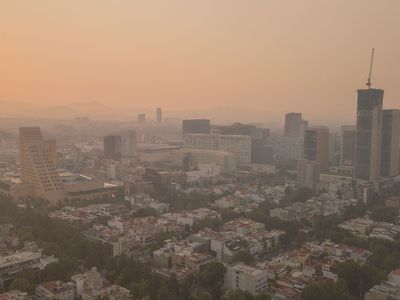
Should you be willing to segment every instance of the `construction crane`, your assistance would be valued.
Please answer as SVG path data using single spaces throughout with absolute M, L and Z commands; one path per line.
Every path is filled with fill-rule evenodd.
M 369 75 L 368 80 L 366 84 L 367 85 L 370 90 L 372 85 L 371 79 L 373 66 L 374 52 L 374 48 L 372 48 L 371 60 L 370 64 Z

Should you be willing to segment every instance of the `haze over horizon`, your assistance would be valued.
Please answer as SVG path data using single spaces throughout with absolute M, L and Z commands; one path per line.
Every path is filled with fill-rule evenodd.
M 400 27 L 400 1 L 380 1 L 323 1 L 319 0 L 291 1 L 242 1 L 161 1 L 57 1 L 45 0 L 33 1 L 5 0 L 0 3 L 0 56 L 4 58 L 0 62 L 0 103 L 3 117 L 42 117 L 69 118 L 86 115 L 92 118 L 129 120 L 136 118 L 136 113 L 142 111 L 154 113 L 155 107 L 162 107 L 166 117 L 208 117 L 217 121 L 235 121 L 282 122 L 284 112 L 302 111 L 306 119 L 320 123 L 355 123 L 356 89 L 365 87 L 371 48 L 376 48 L 373 78 L 373 87 L 385 89 L 384 107 L 399 108 L 400 90 L 397 80 L 400 70 L 400 41 L 395 29 Z

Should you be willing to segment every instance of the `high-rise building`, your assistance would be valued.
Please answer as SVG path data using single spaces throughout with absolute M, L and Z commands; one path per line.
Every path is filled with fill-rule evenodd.
M 145 123 L 146 121 L 146 114 L 144 113 L 139 113 L 138 116 L 138 122 L 141 123 Z
M 238 164 L 250 164 L 251 160 L 251 144 L 252 144 L 250 136 L 242 135 L 229 135 L 207 134 L 185 134 L 183 137 L 184 148 L 189 149 L 210 150 L 223 151 L 231 153 L 235 155 L 236 160 Z
M 297 137 L 298 135 L 296 134 L 298 131 L 299 130 L 302 119 L 302 113 L 298 113 L 292 112 L 290 113 L 286 113 L 285 117 L 284 136 L 289 137 Z
M 19 130 L 19 140 L 20 164 L 21 178 L 24 183 L 32 184 L 35 196 L 42 198 L 48 201 L 53 205 L 60 201 L 64 200 L 65 196 L 64 186 L 57 171 L 54 158 L 55 152 L 55 142 L 47 143 L 43 138 L 41 131 L 39 127 L 21 127 Z
M 303 158 L 304 146 L 304 138 L 299 138 L 285 137 L 279 136 L 271 138 L 271 143 L 274 148 L 274 153 L 278 159 L 282 159 L 294 161 L 297 161 Z
M 252 154 L 251 163 L 262 163 L 264 164 L 272 162 L 273 150 L 268 144 L 268 139 L 270 135 L 269 129 L 264 128 L 260 128 L 252 124 L 235 123 L 231 125 L 217 126 L 212 126 L 212 132 L 217 133 L 223 135 L 243 135 L 251 137 L 252 144 L 251 146 L 252 150 Z
M 237 159 L 237 163 L 240 164 L 246 165 L 251 163 L 252 145 L 252 141 L 250 136 L 240 135 L 217 135 L 217 150 L 222 151 L 233 153 Z
M 349 125 L 345 125 L 341 127 L 341 142 L 340 161 L 340 165 L 342 166 L 346 166 L 353 167 L 355 162 L 355 155 L 356 133 L 356 126 Z
M 249 135 L 254 140 L 260 140 L 267 141 L 268 137 L 269 137 L 270 133 L 269 129 L 264 128 L 260 128 L 252 124 L 233 123 L 235 124 L 229 125 L 223 125 L 213 126 L 212 131 L 214 133 L 225 135 Z
M 358 90 L 357 107 L 356 141 L 355 168 L 355 174 L 356 178 L 366 180 L 375 179 L 380 177 L 381 144 L 382 122 L 382 112 L 384 91 L 380 89 L 370 89 L 362 89 Z
M 305 132 L 308 128 L 308 121 L 302 119 L 302 113 L 298 113 L 292 112 L 291 113 L 287 113 L 285 116 L 284 135 L 286 137 L 298 138 L 304 136 Z
M 114 159 L 116 160 L 121 158 L 121 136 L 117 135 L 108 135 L 103 138 L 104 152 L 104 156 L 105 158 Z
M 194 133 L 209 134 L 210 132 L 210 120 L 204 119 L 191 119 L 187 120 L 183 120 L 182 125 L 182 133 L 185 134 Z
M 318 192 L 318 186 L 320 175 L 320 165 L 317 161 L 300 160 L 298 164 L 298 176 L 297 181 L 298 187 L 304 187 L 308 188 L 314 192 Z
M 136 155 L 137 149 L 137 135 L 135 130 L 129 130 L 122 133 L 121 134 L 121 155 L 124 157 L 132 157 Z
M 182 165 L 184 170 L 188 170 L 192 167 L 196 167 L 200 164 L 216 164 L 220 166 L 222 172 L 230 172 L 236 170 L 236 159 L 234 154 L 228 152 L 211 150 L 187 149 L 180 149 L 176 151 L 175 158 L 175 163 L 178 165 Z
M 58 155 L 57 151 L 56 140 L 52 139 L 53 140 L 47 140 L 46 143 L 46 150 L 48 151 L 48 155 L 50 159 L 51 159 L 53 163 L 57 170 L 58 166 Z
M 162 112 L 161 108 L 157 108 L 156 111 L 156 121 L 157 123 L 161 123 L 162 121 Z
M 273 153 L 274 151 L 272 146 L 268 145 L 262 140 L 252 140 L 252 163 L 269 164 L 271 164 L 273 160 Z
M 381 176 L 387 177 L 399 175 L 399 154 L 400 132 L 400 109 L 384 109 L 382 115 L 382 125 L 381 148 Z
M 321 171 L 327 171 L 329 168 L 329 128 L 322 126 L 314 127 L 307 130 L 305 134 L 304 141 L 304 159 L 311 161 L 315 161 L 319 163 Z
M 330 166 L 337 166 L 339 165 L 340 155 L 339 138 L 339 134 L 336 132 L 331 132 L 329 136 L 329 156 Z
M 217 147 L 217 135 L 213 134 L 207 134 L 189 133 L 191 134 L 187 134 L 183 135 L 183 148 L 188 149 L 210 150 L 218 150 Z
M 304 137 L 306 131 L 309 127 L 309 122 L 307 120 L 303 120 L 301 121 L 300 130 L 300 135 L 297 137 Z

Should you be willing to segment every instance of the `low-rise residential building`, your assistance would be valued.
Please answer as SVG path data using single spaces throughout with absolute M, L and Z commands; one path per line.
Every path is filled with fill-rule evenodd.
M 15 177 L 7 176 L 9 177 L 5 177 L 1 178 L 0 183 L 0 195 L 4 195 L 4 196 L 12 198 L 15 201 L 17 201 L 25 199 L 33 195 L 34 193 L 34 188 L 32 184 L 30 183 L 23 182 L 19 177 Z
M 340 257 L 341 257 L 359 262 L 360 264 L 364 264 L 365 263 L 369 260 L 372 255 L 372 253 L 366 249 L 348 246 L 348 245 L 341 244 L 337 244 L 330 241 L 326 241 L 321 244 L 323 251 L 329 255 Z
M 400 300 L 400 269 L 394 269 L 388 276 L 387 280 L 379 284 L 372 287 L 365 295 L 365 300 Z
M 79 298 L 83 300 L 96 300 L 100 299 L 111 300 L 125 300 L 132 299 L 132 297 L 129 290 L 116 284 L 107 286 L 106 281 L 102 277 L 95 267 L 81 273 L 76 274 L 71 277 L 71 281 L 74 283 L 76 291 L 76 298 Z
M 170 268 L 182 267 L 198 272 L 207 264 L 214 260 L 214 258 L 204 253 L 197 252 L 192 245 L 183 242 L 179 243 L 174 242 L 167 240 L 165 246 L 157 250 L 153 251 L 153 263 L 155 267 L 167 269 Z
M 115 284 L 105 288 L 106 292 L 106 299 L 109 300 L 125 300 L 132 299 L 132 297 L 129 290 L 123 287 L 116 284 Z
M 58 260 L 52 256 L 47 257 L 42 254 L 42 250 L 37 248 L 37 245 L 33 243 L 33 244 L 26 245 L 22 251 L 17 251 L 10 255 L 0 256 L 0 287 L 4 282 L 13 280 L 17 273 L 26 268 L 30 268 L 43 270 L 49 263 L 57 262 Z
M 288 273 L 290 269 L 288 267 L 281 263 L 273 261 L 263 261 L 265 262 L 257 263 L 257 268 L 259 268 L 265 271 L 266 271 L 268 279 L 270 280 L 274 280 L 282 278 Z
M 243 218 L 239 218 L 234 220 L 233 220 L 224 224 L 223 229 L 223 230 L 228 231 L 233 231 L 237 233 L 242 235 L 246 235 L 251 233 L 257 231 L 265 230 L 265 224 L 253 221 L 249 219 Z
M 185 211 L 163 214 L 160 219 L 163 219 L 177 223 L 178 225 L 189 226 L 193 226 L 193 224 L 199 221 L 207 219 L 219 219 L 221 215 L 217 212 L 213 210 L 206 208 L 199 208 L 191 211 Z
M 59 281 L 49 281 L 51 282 L 46 282 L 42 284 L 37 287 L 35 292 L 37 299 L 42 300 L 75 300 L 75 285 L 71 282 L 66 283 Z
M 385 200 L 385 206 L 390 207 L 397 209 L 399 209 L 400 207 L 400 197 L 390 197 L 386 199 Z
M 167 203 L 163 203 L 157 200 L 152 198 L 147 194 L 138 194 L 130 196 L 125 196 L 125 200 L 130 202 L 131 206 L 133 210 L 137 210 L 145 208 L 153 208 L 157 213 L 162 214 L 167 213 L 169 210 L 169 204 Z
M 248 187 L 240 190 L 236 190 L 236 192 L 223 197 L 216 200 L 213 205 L 216 207 L 223 209 L 228 208 L 234 209 L 233 210 L 238 213 L 243 213 L 250 212 L 257 207 L 266 200 L 266 199 L 262 193 L 256 189 Z
M 394 241 L 400 232 L 400 225 L 396 225 L 391 223 L 385 222 L 376 222 L 372 220 L 367 217 L 361 218 L 356 218 L 348 220 L 337 226 L 361 238 L 367 239 L 368 238 L 374 238 L 392 241 Z
M 355 200 L 349 199 L 342 199 L 338 198 L 336 194 L 332 193 L 324 193 L 317 197 L 313 197 L 309 199 L 304 202 L 296 202 L 289 206 L 283 207 L 274 208 L 270 210 L 270 216 L 278 218 L 285 221 L 298 221 L 302 219 L 306 219 L 312 221 L 315 216 L 321 216 L 340 215 L 349 207 L 355 205 Z
M 369 219 L 363 218 L 356 218 L 345 221 L 341 224 L 338 225 L 338 227 L 350 232 L 361 237 L 367 238 L 366 237 L 368 236 L 372 229 L 374 225 L 374 221 Z
M 107 225 L 95 224 L 90 228 L 84 231 L 83 233 L 88 239 L 110 245 L 111 247 L 113 256 L 124 254 L 131 256 L 140 248 L 146 247 L 152 244 L 160 234 L 162 230 L 156 217 L 149 216 L 151 217 L 128 219 L 115 218 L 108 221 Z
M 12 291 L 11 291 L 0 294 L 0 300 L 29 300 L 31 299 L 26 292 L 22 292 L 19 290 L 14 290 Z
M 253 221 L 249 219 L 243 218 L 239 218 L 226 223 L 223 227 L 224 231 L 231 231 L 236 233 L 243 239 L 247 242 L 248 251 L 252 255 L 260 255 L 264 254 L 269 251 L 278 246 L 279 242 L 279 237 L 284 234 L 284 231 L 277 230 L 267 231 L 265 229 L 265 224 Z
M 242 263 L 237 263 L 227 267 L 227 271 L 224 278 L 224 287 L 229 290 L 241 289 L 241 290 L 250 292 L 253 295 L 259 294 L 267 290 L 268 286 L 268 275 L 266 271 L 252 267 L 246 265 Z

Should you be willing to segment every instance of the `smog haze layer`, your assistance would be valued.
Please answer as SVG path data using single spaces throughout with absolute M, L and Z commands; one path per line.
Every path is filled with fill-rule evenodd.
M 5 0 L 0 2 L 0 83 L 0 103 L 2 117 L 72 118 L 80 114 L 97 119 L 135 119 L 138 112 L 153 112 L 156 107 L 162 107 L 166 117 L 208 117 L 216 121 L 244 121 L 281 122 L 285 111 L 301 111 L 307 119 L 317 122 L 354 123 L 356 89 L 364 87 L 368 74 L 370 50 L 375 46 L 376 52 L 372 86 L 385 89 L 385 106 L 397 108 L 400 95 L 399 75 L 400 65 L 400 40 L 396 29 L 400 28 L 400 2 L 396 0 L 375 1 L 369 0 L 304 1 L 274 0 L 227 0 L 181 1 L 177 0 L 133 1 L 78 0 L 64 1 L 41 0 L 35 1 Z

